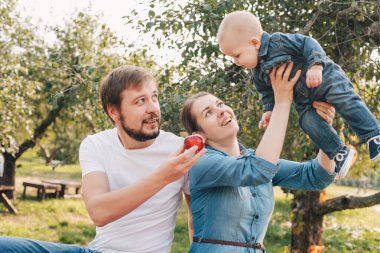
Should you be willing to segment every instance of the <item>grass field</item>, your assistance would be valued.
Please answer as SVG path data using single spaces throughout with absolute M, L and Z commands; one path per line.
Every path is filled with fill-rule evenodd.
M 0 204 L 0 235 L 18 236 L 56 242 L 86 245 L 95 236 L 95 228 L 88 216 L 82 199 L 51 199 L 40 202 L 36 201 L 34 197 L 35 193 L 31 191 L 25 200 L 21 199 L 22 187 L 22 182 L 28 180 L 51 179 L 71 179 L 80 180 L 81 175 L 79 165 L 68 165 L 57 167 L 54 172 L 50 167 L 38 162 L 33 153 L 28 152 L 19 163 L 21 167 L 17 168 L 17 198 L 14 202 L 19 212 L 17 216 L 7 213 L 4 207 Z M 324 236 L 325 252 L 334 253 L 356 252 L 360 253 L 365 252 L 380 252 L 380 205 L 362 209 L 350 210 L 334 213 L 325 217 L 324 230 Z M 269 252 L 288 252 L 290 241 L 290 224 L 289 220 L 291 212 L 290 207 L 291 195 L 285 195 L 280 188 L 275 187 L 276 205 L 268 230 L 265 243 Z M 189 245 L 187 231 L 187 212 L 184 203 L 179 212 L 172 251 L 174 253 L 181 253 L 188 252 Z M 328 198 L 345 194 L 356 194 L 357 188 L 332 185 L 327 190 Z M 366 194 L 376 192 L 372 190 Z

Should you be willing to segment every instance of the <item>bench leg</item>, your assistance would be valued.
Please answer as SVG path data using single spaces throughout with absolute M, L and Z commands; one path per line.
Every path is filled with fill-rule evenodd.
M 45 199 L 46 193 L 45 188 L 42 188 L 41 190 L 41 194 L 40 198 L 41 196 L 40 201 L 41 201 Z
M 61 190 L 59 194 L 59 196 L 60 198 L 64 198 L 65 193 L 67 189 L 65 185 L 61 185 Z
M 14 214 L 17 214 L 17 210 L 13 205 L 6 195 L 5 193 L 1 193 L 0 196 L 0 200 L 6 207 L 9 211 L 10 212 Z
M 24 186 L 22 198 L 25 199 L 26 195 L 26 187 L 28 186 Z
M 37 198 L 40 202 L 41 201 L 45 199 L 45 194 L 46 196 L 45 192 L 45 188 L 43 187 L 39 188 L 38 189 Z

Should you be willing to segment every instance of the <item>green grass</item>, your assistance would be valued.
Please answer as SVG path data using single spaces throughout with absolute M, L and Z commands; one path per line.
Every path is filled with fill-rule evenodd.
M 27 152 L 18 163 L 18 167 L 16 170 L 16 199 L 14 203 L 19 212 L 17 216 L 8 213 L 3 205 L 0 205 L 0 235 L 17 236 L 49 241 L 56 242 L 86 245 L 95 236 L 95 228 L 90 219 L 85 208 L 84 202 L 80 199 L 48 199 L 42 202 L 36 201 L 36 189 L 31 188 L 27 188 L 27 195 L 25 200 L 21 198 L 23 188 L 22 181 L 38 181 L 42 179 L 60 179 L 81 180 L 81 172 L 78 165 L 69 165 L 59 166 L 53 171 L 51 167 L 41 163 L 33 152 Z
M 51 199 L 40 202 L 35 200 L 35 192 L 28 189 L 28 196 L 25 200 L 21 199 L 22 188 L 22 182 L 27 180 L 54 179 L 63 179 L 80 180 L 81 174 L 79 165 L 69 165 L 59 166 L 53 171 L 51 167 L 42 164 L 33 152 L 27 152 L 19 163 L 21 167 L 17 168 L 16 177 L 17 197 L 14 203 L 19 211 L 18 215 L 10 215 L 4 207 L 0 204 L 0 235 L 17 236 L 25 237 L 48 241 L 86 245 L 91 241 L 95 234 L 95 227 L 92 223 L 81 199 Z M 380 205 L 368 208 L 342 211 L 325 216 L 323 241 L 325 246 L 325 252 L 333 253 L 356 252 L 380 252 L 380 219 L 378 219 L 380 212 Z M 280 188 L 275 187 L 276 206 L 269 224 L 268 231 L 265 242 L 269 252 L 289 252 L 290 242 L 290 216 L 291 212 L 290 205 L 292 195 L 285 195 Z M 187 211 L 184 202 L 178 214 L 174 240 L 172 248 L 172 253 L 181 253 L 188 252 L 189 247 L 187 229 Z M 346 194 L 356 195 L 356 188 L 333 185 L 329 187 L 327 192 L 329 198 Z M 372 190 L 366 194 L 376 192 Z

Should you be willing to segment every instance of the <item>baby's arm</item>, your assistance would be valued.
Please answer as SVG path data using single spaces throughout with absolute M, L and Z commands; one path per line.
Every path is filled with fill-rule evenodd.
M 322 82 L 322 75 L 323 67 L 320 65 L 312 65 L 308 70 L 306 74 L 306 83 L 307 87 L 312 88 L 318 87 Z
M 254 83 L 257 90 L 261 96 L 261 98 L 263 106 L 263 110 L 264 112 L 268 111 L 272 111 L 274 107 L 274 94 L 272 86 L 267 84 L 261 77 L 260 79 L 260 74 L 254 72 L 256 71 L 254 69 L 252 75 L 253 84 Z
M 283 44 L 284 50 L 288 53 L 292 55 L 303 55 L 307 62 L 307 67 L 308 69 L 314 65 L 320 65 L 323 67 L 325 66 L 326 56 L 325 52 L 319 43 L 314 39 L 310 37 L 299 34 L 281 34 L 281 40 L 283 41 L 282 46 Z
M 259 127 L 260 129 L 262 128 L 266 128 L 268 125 L 269 124 L 272 113 L 272 111 L 266 111 L 262 116 L 262 117 L 259 123 Z
M 310 37 L 298 34 L 282 34 L 281 38 L 284 42 L 283 45 L 286 51 L 290 54 L 302 55 L 306 58 L 307 62 L 307 68 L 308 70 L 306 74 L 306 85 L 310 88 L 318 87 L 322 82 L 322 72 L 325 65 L 325 59 L 326 55 L 325 52 L 319 43 L 314 39 Z

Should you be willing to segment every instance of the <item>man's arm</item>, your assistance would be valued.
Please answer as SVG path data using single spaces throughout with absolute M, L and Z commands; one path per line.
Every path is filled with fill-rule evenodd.
M 113 191 L 109 191 L 108 179 L 105 173 L 98 171 L 89 173 L 82 178 L 82 194 L 89 214 L 95 225 L 100 227 L 105 225 L 118 219 L 134 210 L 142 204 L 168 184 L 182 177 L 205 152 L 205 148 L 194 156 L 197 146 L 185 151 L 183 147 L 167 160 L 167 161 L 160 165 L 156 171 L 132 185 Z

